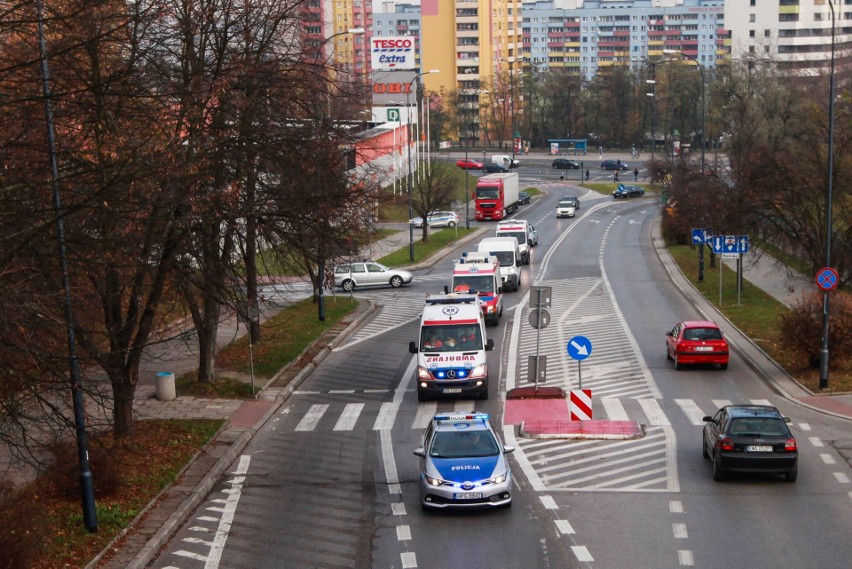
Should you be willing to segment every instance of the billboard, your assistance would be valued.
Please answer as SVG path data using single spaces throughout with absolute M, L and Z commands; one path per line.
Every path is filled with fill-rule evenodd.
M 389 72 L 373 71 L 372 76 L 372 106 L 396 105 L 403 106 L 407 104 L 414 105 L 417 99 L 417 82 L 412 82 L 416 75 L 415 71 L 393 71 Z
M 408 70 L 415 69 L 415 36 L 400 36 L 378 37 L 370 37 L 370 47 L 371 65 L 373 70 Z

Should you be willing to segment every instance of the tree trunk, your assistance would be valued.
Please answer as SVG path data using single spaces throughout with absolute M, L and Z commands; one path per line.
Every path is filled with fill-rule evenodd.
M 216 295 L 206 295 L 203 304 L 203 320 L 197 328 L 197 335 L 199 347 L 199 364 L 197 380 L 201 383 L 209 383 L 215 380 L 215 359 L 216 355 L 219 323 L 219 318 L 221 311 L 221 303 Z
M 124 370 L 108 370 L 110 377 L 113 395 L 113 435 L 118 439 L 132 437 L 134 424 L 133 415 L 133 403 L 138 376 L 138 368 L 131 373 Z

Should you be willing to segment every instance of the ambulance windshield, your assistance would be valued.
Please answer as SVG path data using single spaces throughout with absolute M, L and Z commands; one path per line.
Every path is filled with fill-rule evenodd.
M 483 345 L 480 326 L 474 324 L 450 324 L 444 325 L 424 326 L 421 331 L 421 352 L 453 352 L 458 351 L 481 350 Z
M 494 278 L 493 274 L 483 274 L 479 275 L 456 275 L 453 279 L 453 292 L 460 292 L 494 293 Z

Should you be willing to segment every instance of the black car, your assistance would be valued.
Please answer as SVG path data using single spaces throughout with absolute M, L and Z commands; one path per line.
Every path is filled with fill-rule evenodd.
M 518 195 L 518 203 L 521 205 L 530 204 L 531 200 L 531 196 L 528 192 L 524 191 L 520 191 Z
M 620 170 L 624 171 L 629 169 L 629 166 L 621 160 L 606 160 L 601 163 L 601 170 Z
M 558 158 L 553 160 L 552 164 L 552 168 L 557 169 L 580 169 L 580 163 L 568 159 Z
M 620 184 L 613 193 L 613 197 L 616 199 L 622 198 L 639 197 L 643 196 L 645 192 L 644 187 L 637 185 L 630 185 Z
M 796 482 L 798 457 L 796 440 L 791 433 L 788 426 L 790 419 L 783 416 L 775 407 L 763 405 L 731 405 L 720 408 L 713 417 L 707 416 L 703 417 L 704 422 L 702 450 L 704 458 L 711 460 L 713 465 L 713 479 L 720 482 L 727 473 L 740 472 L 773 473 L 783 474 L 787 482 Z
M 485 164 L 483 169 L 485 173 L 505 173 L 509 172 L 509 168 L 501 164 L 495 163 L 494 162 Z

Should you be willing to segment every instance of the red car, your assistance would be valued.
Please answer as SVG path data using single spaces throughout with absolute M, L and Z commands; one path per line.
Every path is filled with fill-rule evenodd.
M 723 334 L 718 325 L 711 321 L 685 321 L 679 323 L 666 334 L 666 355 L 668 360 L 673 360 L 675 369 L 682 369 L 682 365 L 699 364 L 718 364 L 722 370 L 727 369 L 729 361 L 729 346 Z
M 468 159 L 461 159 L 456 162 L 457 166 L 463 169 L 468 170 L 483 170 L 483 163 Z

